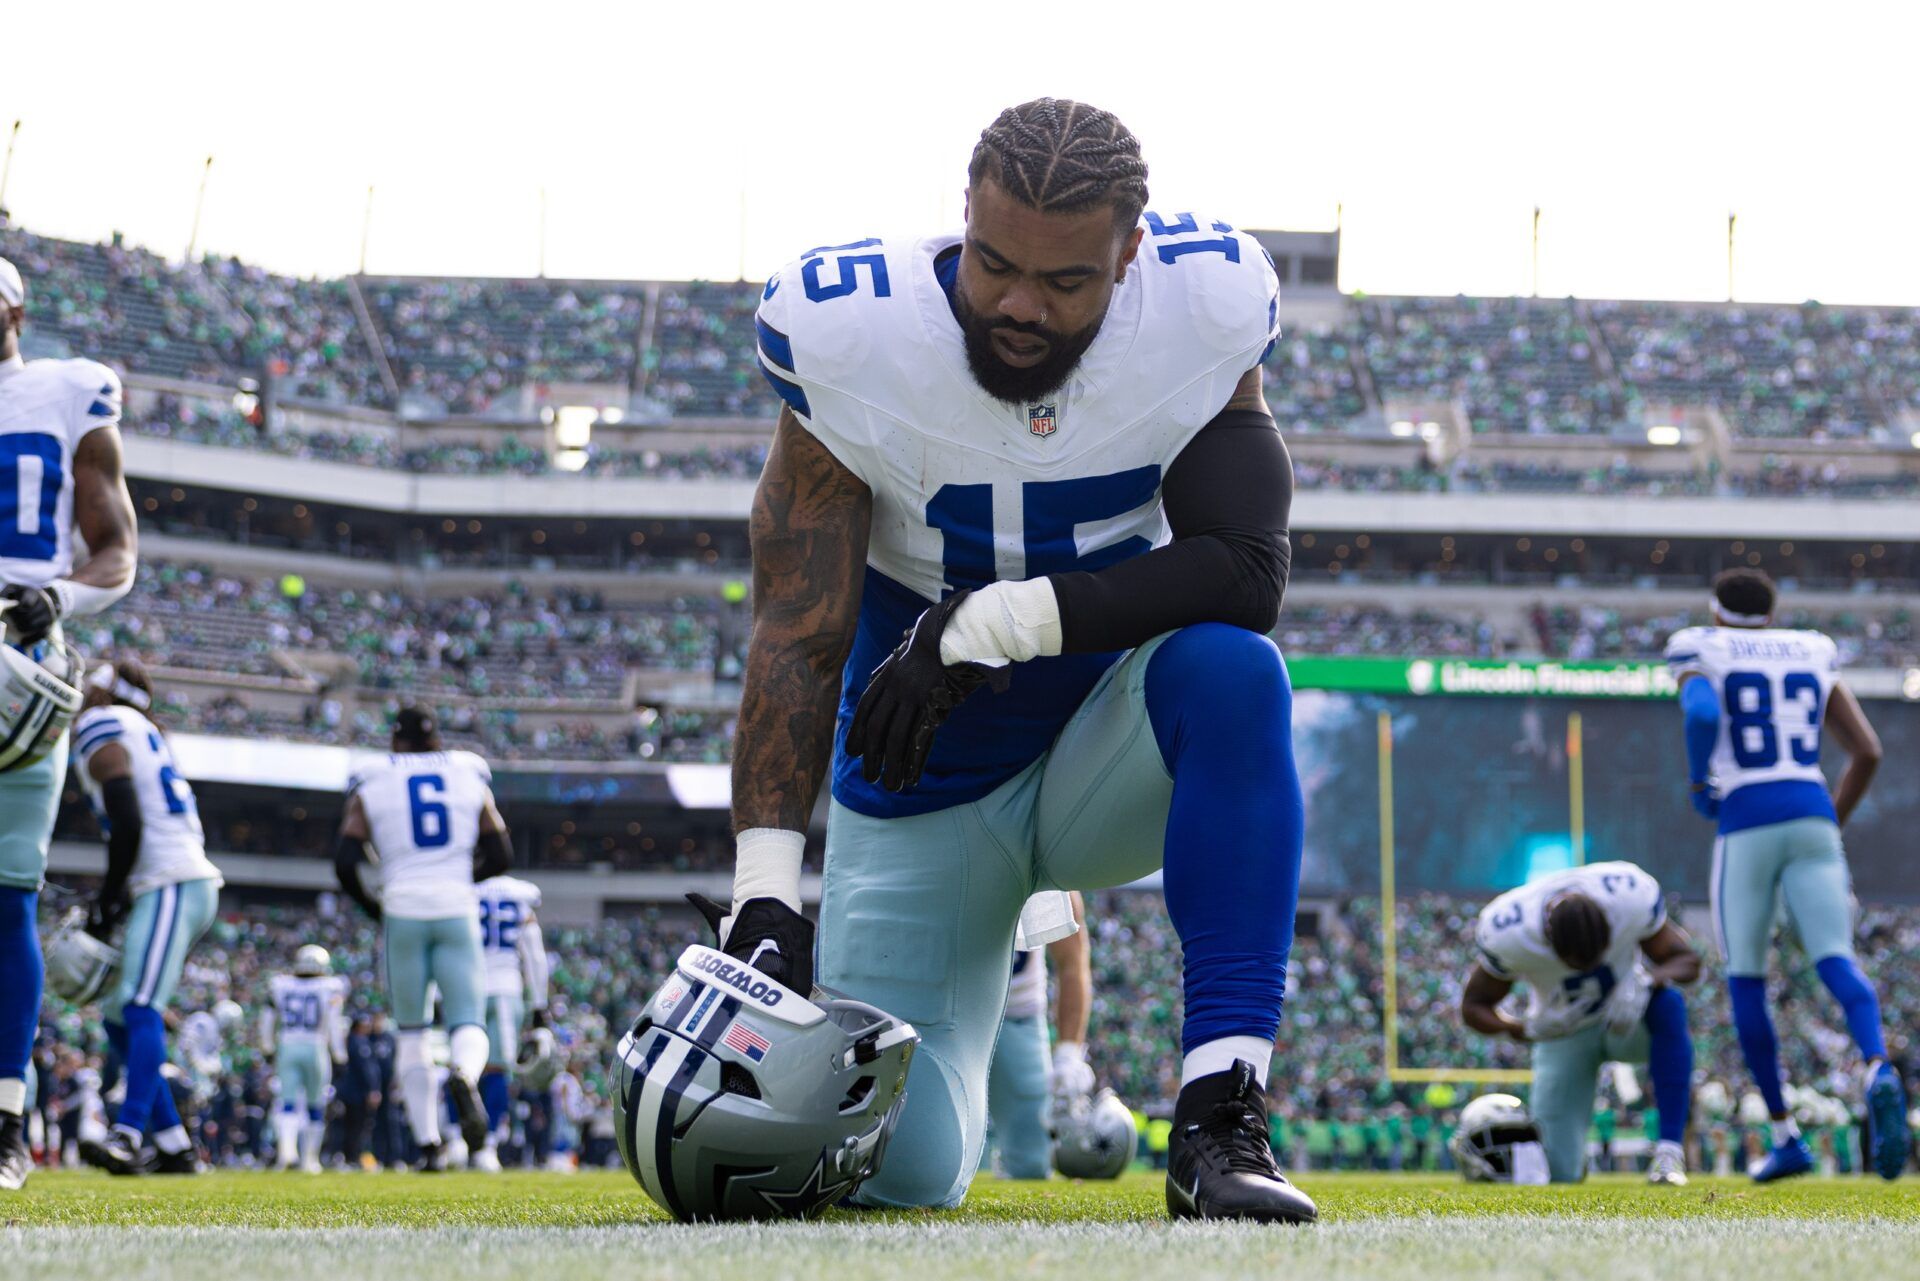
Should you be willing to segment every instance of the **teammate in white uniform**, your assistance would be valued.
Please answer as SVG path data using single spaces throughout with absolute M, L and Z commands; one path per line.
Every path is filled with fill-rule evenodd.
M 505 875 L 489 878 L 477 886 L 481 939 L 486 961 L 487 1025 L 490 1051 L 480 1090 L 489 1125 L 486 1145 L 472 1156 L 475 1169 L 498 1171 L 497 1143 L 511 1130 L 511 1101 L 508 1076 L 520 1054 L 522 1017 L 530 1017 L 535 1032 L 548 1028 L 547 1007 L 549 972 L 544 940 L 536 914 L 541 890 L 531 882 Z
M 1055 1118 L 1065 1114 L 1076 1100 L 1091 1096 L 1095 1078 L 1086 1056 L 1086 1040 L 1091 1004 L 1090 941 L 1083 927 L 1036 950 L 1016 951 L 1003 1019 L 988 1075 L 988 1138 L 1000 1173 L 1011 1179 L 1047 1179 L 1052 1171 L 1052 1134 Z M 1058 969 L 1059 994 L 1057 1020 L 1062 1039 L 1053 1046 L 1049 1064 L 1048 999 L 1048 960 Z M 1075 919 L 1084 923 L 1084 905 L 1077 891 L 1071 896 Z
M 983 134 L 969 165 L 966 230 L 917 240 L 865 240 L 811 250 L 767 282 L 756 319 L 761 365 L 785 404 L 752 512 L 756 609 L 734 758 L 732 801 L 738 851 L 732 906 L 710 912 L 726 951 L 805 991 L 812 978 L 813 930 L 797 912 L 803 832 L 821 781 L 832 775 L 818 958 L 823 984 L 911 1021 L 923 1038 L 885 1165 L 853 1194 L 863 1205 L 954 1206 L 982 1158 L 989 1062 L 1008 986 L 1015 922 L 1032 893 L 1120 885 L 1163 866 L 1170 914 L 1185 951 L 1183 1058 L 1166 1192 L 1173 1215 L 1302 1222 L 1316 1211 L 1272 1163 L 1263 1092 L 1284 995 L 1304 825 L 1285 666 L 1271 640 L 1290 559 L 1291 464 L 1260 389 L 1260 365 L 1277 335 L 1278 278 L 1259 243 L 1226 223 L 1189 211 L 1146 212 L 1146 166 L 1137 141 L 1110 112 L 1041 98 L 1004 111 Z
M 277 1167 L 284 1170 L 297 1166 L 309 1173 L 321 1172 L 319 1157 L 334 1062 L 345 1062 L 347 1023 L 344 1011 L 347 979 L 331 972 L 331 959 L 326 949 L 310 943 L 297 949 L 292 974 L 275 975 L 270 981 L 271 1015 L 275 1037 Z
M 1864 796 L 1882 757 L 1881 745 L 1857 700 L 1839 679 L 1836 646 L 1821 632 L 1772 627 L 1777 591 L 1767 574 L 1742 568 L 1722 574 L 1713 587 L 1715 626 L 1683 629 L 1669 640 L 1665 657 L 1679 682 L 1685 724 L 1692 803 L 1703 816 L 1717 821 L 1711 896 L 1715 926 L 1727 970 L 1735 1026 L 1744 1056 L 1771 1114 L 1773 1151 L 1750 1172 L 1761 1182 L 1808 1172 L 1814 1160 L 1787 1108 L 1764 977 L 1778 903 L 1782 903 L 1821 979 L 1839 1003 L 1863 1061 L 1873 1163 L 1884 1179 L 1895 1179 L 1904 1170 L 1910 1145 L 1904 1084 L 1887 1054 L 1877 993 L 1855 959 L 1851 885 L 1839 830 Z M 1824 730 L 1831 730 L 1849 759 L 1831 794 L 1820 766 Z
M 439 1130 L 434 1070 L 427 1048 L 430 985 L 438 987 L 448 1040 L 448 1088 L 468 1151 L 482 1148 L 489 1132 L 477 1085 L 489 1055 L 483 1003 L 485 972 L 477 913 L 476 882 L 503 873 L 511 861 L 505 826 L 493 801 L 488 765 L 472 752 L 443 750 L 431 714 L 409 706 L 396 715 L 391 754 L 364 764 L 353 775 L 334 862 L 343 889 L 383 924 L 390 1004 L 397 1024 L 396 1069 L 414 1137 L 422 1152 L 422 1169 L 443 1170 L 446 1158 Z M 378 862 L 381 883 L 377 902 L 360 877 L 363 864 Z
M 62 709 L 52 722 L 47 698 L 21 697 L 18 673 L 0 680 L 0 755 L 8 761 L 0 770 L 0 1190 L 20 1188 L 32 1167 L 24 1126 L 26 1072 L 42 999 L 44 971 L 36 925 L 37 900 L 67 761 L 67 738 L 58 732 L 76 708 L 78 670 L 67 670 L 59 623 L 66 616 L 98 613 L 123 596 L 133 583 L 136 541 L 134 510 L 123 477 L 120 439 L 121 385 L 113 371 L 91 360 L 23 360 L 19 347 L 26 311 L 26 284 L 13 264 L 0 258 L 0 606 L 0 643 L 60 670 Z M 90 552 L 86 563 L 74 569 L 74 530 L 79 530 Z M 51 732 L 36 738 L 31 717 Z
M 1584 865 L 1542 878 L 1497 897 L 1480 912 L 1474 933 L 1479 958 L 1467 981 L 1462 1001 L 1462 1022 L 1475 1031 L 1532 1044 L 1532 1110 L 1544 1144 L 1552 1182 L 1580 1181 L 1586 1174 L 1586 1141 L 1600 1068 L 1607 1061 L 1648 1062 L 1658 1108 L 1661 1136 L 1648 1176 L 1653 1183 L 1685 1184 L 1684 1136 L 1690 1108 L 1692 1052 L 1684 1001 L 1675 986 L 1696 980 L 1701 963 L 1682 929 L 1667 918 L 1662 891 L 1653 877 L 1629 862 Z M 1530 1000 L 1525 1017 L 1517 1020 L 1497 1008 L 1518 981 L 1526 983 Z
M 107 837 L 108 867 L 95 905 L 92 931 L 105 938 L 126 917 L 118 984 L 104 1011 L 108 1036 L 124 1062 L 126 1093 L 113 1129 L 102 1142 L 82 1146 L 88 1160 L 118 1174 L 138 1173 L 150 1167 L 170 1172 L 195 1172 L 198 1162 L 162 1071 L 168 1055 L 164 1018 L 191 948 L 214 920 L 222 878 L 208 857 L 193 792 L 179 773 L 164 735 L 149 717 L 154 695 L 150 679 L 137 659 L 124 657 L 98 666 L 87 677 L 86 705 L 72 730 L 81 783 Z M 142 1135 L 150 1131 L 157 1154 L 151 1163 L 142 1158 Z

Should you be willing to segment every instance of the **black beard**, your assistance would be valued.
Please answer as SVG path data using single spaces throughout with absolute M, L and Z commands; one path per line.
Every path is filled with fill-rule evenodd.
M 1100 332 L 1105 314 L 1078 333 L 1063 334 L 1040 325 L 988 319 L 974 311 L 959 288 L 953 294 L 954 310 L 961 327 L 969 369 L 978 383 L 992 398 L 1011 405 L 1024 406 L 1048 397 L 1064 384 Z M 1040 339 L 1048 344 L 1046 357 L 1034 366 L 1019 369 L 1006 363 L 993 349 L 989 335 L 996 329 L 1014 332 Z

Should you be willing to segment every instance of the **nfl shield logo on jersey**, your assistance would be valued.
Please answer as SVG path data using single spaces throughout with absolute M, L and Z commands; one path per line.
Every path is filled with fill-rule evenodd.
M 1056 419 L 1055 406 L 1051 404 L 1030 406 L 1028 411 L 1030 430 L 1034 436 L 1044 438 L 1056 433 Z

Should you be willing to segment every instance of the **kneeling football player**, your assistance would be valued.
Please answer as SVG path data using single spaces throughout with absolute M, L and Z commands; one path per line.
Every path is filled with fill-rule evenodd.
M 1477 962 L 1468 977 L 1460 1011 L 1466 1027 L 1490 1036 L 1506 1036 L 1532 1046 L 1532 1115 L 1540 1130 L 1552 1182 L 1578 1182 L 1586 1175 L 1586 1143 L 1600 1070 L 1606 1061 L 1646 1062 L 1652 1079 L 1661 1132 L 1647 1176 L 1654 1184 L 1683 1185 L 1686 1181 L 1683 1140 L 1689 1116 L 1693 1053 L 1680 986 L 1697 980 L 1702 965 L 1685 932 L 1667 918 L 1661 887 L 1633 863 L 1609 862 L 1577 867 L 1509 891 L 1483 908 L 1476 925 Z M 1530 1007 L 1522 1020 L 1497 1008 L 1518 981 L 1530 989 Z

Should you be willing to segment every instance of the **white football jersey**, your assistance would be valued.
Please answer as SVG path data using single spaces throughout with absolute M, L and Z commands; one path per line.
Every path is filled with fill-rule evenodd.
M 541 901 L 540 890 L 535 884 L 502 874 L 484 881 L 476 887 L 482 941 L 487 973 L 486 995 L 519 997 L 523 995 L 523 976 L 518 954 L 522 926 L 533 916 Z
M 1062 387 L 1031 404 L 997 402 L 972 375 L 951 296 L 960 233 L 912 241 L 870 240 L 815 250 L 781 270 L 766 285 L 756 318 L 761 368 L 802 424 L 872 491 L 873 508 L 861 615 L 843 694 L 843 729 L 870 673 L 926 607 L 954 589 L 1109 566 L 1169 540 L 1159 497 L 1164 473 L 1195 433 L 1227 406 L 1241 377 L 1258 364 L 1276 336 L 1278 282 L 1270 261 L 1255 239 L 1208 218 L 1148 214 L 1138 255 L 1116 288 L 1099 333 Z M 1015 665 L 1006 692 L 981 691 L 954 712 L 936 741 L 920 786 L 907 793 L 887 793 L 836 751 L 834 796 L 855 810 L 879 817 L 925 812 L 979 798 L 1040 756 L 1116 655 L 1062 655 Z
M 348 988 L 347 978 L 339 975 L 303 976 L 282 974 L 272 977 L 270 985 L 278 1039 L 282 1044 L 317 1045 L 328 1048 L 330 1053 L 345 1046 L 344 1003 Z
M 141 817 L 141 842 L 126 888 L 134 897 L 165 885 L 198 880 L 221 881 L 220 873 L 206 855 L 202 828 L 192 788 L 178 772 L 166 739 L 145 715 L 130 707 L 117 704 L 85 709 L 72 727 L 73 752 L 82 786 L 104 828 L 108 824 L 103 805 L 104 790 L 87 768 L 96 753 L 112 742 L 126 750 Z
M 1685 628 L 1671 636 L 1665 657 L 1676 680 L 1696 674 L 1710 681 L 1721 709 L 1721 732 L 1710 761 L 1710 775 L 1723 799 L 1746 785 L 1793 780 L 1825 784 L 1819 765 L 1825 707 L 1839 673 L 1838 648 L 1830 638 L 1815 630 L 1708 627 Z
M 120 379 L 104 365 L 87 359 L 0 361 L 0 584 L 44 585 L 69 574 L 73 566 L 73 458 L 83 438 L 96 429 L 119 425 L 122 403 Z
M 481 813 L 491 798 L 489 768 L 479 756 L 467 751 L 392 754 L 366 762 L 350 778 L 348 794 L 360 796 L 380 867 L 380 896 L 384 912 L 409 919 L 435 919 L 468 915 L 476 910 L 472 863 Z
M 1048 997 L 1048 973 L 1045 948 L 1032 951 L 1015 951 L 1005 1012 L 1005 1016 L 1011 1018 L 1046 1017 Z
M 1657 881 L 1636 865 L 1624 862 L 1605 862 L 1581 866 L 1545 877 L 1504 893 L 1480 911 L 1475 933 L 1480 965 L 1496 977 L 1525 983 L 1530 990 L 1532 1014 L 1545 1016 L 1571 1032 L 1598 1022 L 1617 979 L 1641 964 L 1641 944 L 1667 923 L 1663 894 Z M 1568 890 L 1587 895 L 1601 905 L 1611 926 L 1611 942 L 1601 963 L 1591 971 L 1574 972 L 1561 961 L 1545 937 L 1544 918 L 1547 903 Z

